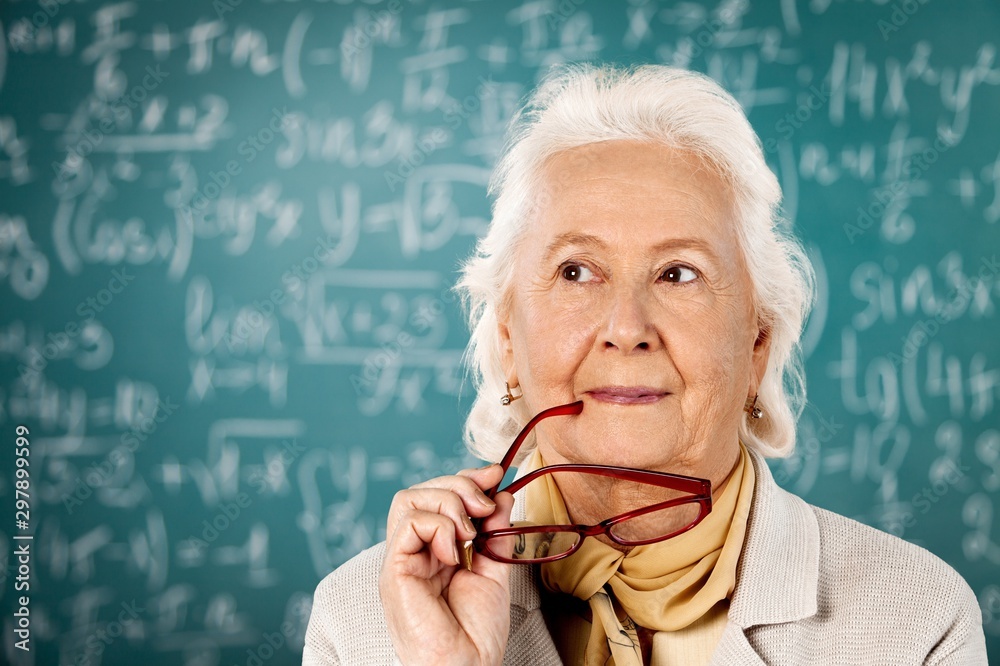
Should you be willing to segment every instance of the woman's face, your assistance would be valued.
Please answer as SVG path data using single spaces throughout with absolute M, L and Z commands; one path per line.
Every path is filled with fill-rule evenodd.
M 628 466 L 706 477 L 716 485 L 729 474 L 738 454 L 737 429 L 747 396 L 753 396 L 766 365 L 768 343 L 760 333 L 751 303 L 750 282 L 738 248 L 728 186 L 688 152 L 653 144 L 630 141 L 608 141 L 563 151 L 546 162 L 538 215 L 520 244 L 510 310 L 499 319 L 504 366 L 512 387 L 519 383 L 529 412 L 582 399 L 586 405 L 581 415 L 547 419 L 537 427 L 538 444 L 547 464 L 574 462 Z

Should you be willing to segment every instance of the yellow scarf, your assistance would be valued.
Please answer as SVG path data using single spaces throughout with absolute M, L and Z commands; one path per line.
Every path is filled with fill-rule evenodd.
M 579 550 L 569 558 L 542 565 L 541 574 L 546 588 L 588 601 L 594 618 L 587 648 L 587 663 L 606 663 L 610 655 L 617 666 L 641 663 L 635 624 L 659 632 L 676 632 L 690 626 L 694 629 L 711 625 L 716 637 L 724 625 L 725 613 L 720 614 L 719 602 L 730 598 L 735 586 L 736 568 L 744 541 L 755 475 L 744 445 L 740 442 L 740 458 L 722 494 L 714 497 L 712 512 L 694 528 L 670 540 L 633 548 L 627 555 L 593 538 L 585 539 Z M 529 521 L 545 524 L 570 524 L 568 512 L 551 474 L 526 487 L 526 511 Z M 653 636 L 653 662 L 657 664 L 656 653 L 658 644 L 668 646 L 671 635 Z M 537 448 L 526 463 L 531 470 L 545 465 Z

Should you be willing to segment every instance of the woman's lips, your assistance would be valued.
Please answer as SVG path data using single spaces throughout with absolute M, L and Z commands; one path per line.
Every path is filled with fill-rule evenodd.
M 620 404 L 645 404 L 654 403 L 669 394 L 653 387 L 602 387 L 587 392 L 590 396 L 599 401 Z

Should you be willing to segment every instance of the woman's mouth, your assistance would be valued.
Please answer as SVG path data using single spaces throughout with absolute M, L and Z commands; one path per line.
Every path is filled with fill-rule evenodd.
M 640 386 L 606 386 L 585 392 L 598 401 L 619 404 L 647 404 L 656 402 L 670 393 L 652 387 Z

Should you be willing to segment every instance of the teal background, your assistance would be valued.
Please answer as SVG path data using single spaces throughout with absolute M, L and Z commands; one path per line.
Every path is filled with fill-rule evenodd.
M 980 601 L 990 652 L 1000 655 L 1000 469 L 997 221 L 1000 216 L 1000 3 L 982 1 L 584 2 L 417 2 L 225 1 L 4 2 L 0 5 L 0 485 L 4 662 L 52 664 L 180 663 L 201 665 L 299 662 L 314 586 L 331 569 L 382 538 L 390 496 L 399 488 L 473 464 L 461 442 L 461 424 L 473 397 L 459 360 L 468 335 L 449 288 L 490 215 L 484 188 L 510 115 L 551 63 L 570 60 L 681 64 L 708 73 L 736 95 L 762 139 L 785 194 L 785 210 L 813 256 L 819 276 L 819 301 L 804 336 L 810 403 L 801 420 L 797 455 L 772 464 L 781 484 L 809 501 L 929 548 L 964 574 Z M 15 534 L 32 533 L 31 656 L 14 649 Z M 15 523 L 14 428 L 30 428 L 30 525 L 23 531 Z

